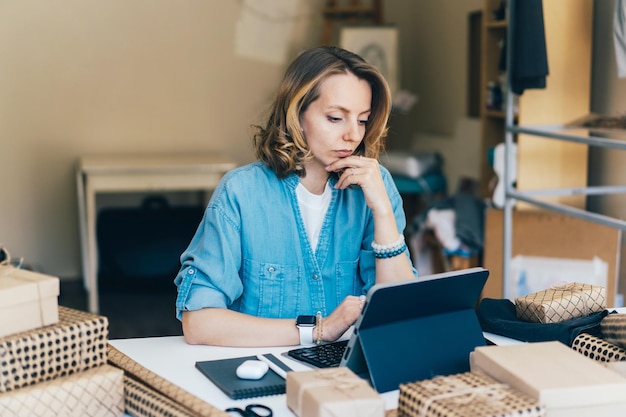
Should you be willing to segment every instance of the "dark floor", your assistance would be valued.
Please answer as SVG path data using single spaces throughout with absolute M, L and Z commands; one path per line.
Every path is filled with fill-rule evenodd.
M 181 335 L 182 333 L 180 322 L 175 317 L 175 304 L 176 290 L 172 283 L 172 288 L 151 289 L 147 291 L 131 288 L 126 290 L 120 289 L 100 289 L 100 314 L 107 317 L 109 321 L 109 339 Z M 61 280 L 61 287 L 59 299 L 59 305 L 77 309 L 87 311 L 87 296 L 82 280 Z

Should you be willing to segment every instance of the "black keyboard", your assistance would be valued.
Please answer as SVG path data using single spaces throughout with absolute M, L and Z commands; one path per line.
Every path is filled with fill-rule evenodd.
M 348 339 L 340 341 L 294 349 L 287 352 L 290 357 L 307 363 L 319 368 L 323 368 L 338 367 L 340 363 L 348 343 Z

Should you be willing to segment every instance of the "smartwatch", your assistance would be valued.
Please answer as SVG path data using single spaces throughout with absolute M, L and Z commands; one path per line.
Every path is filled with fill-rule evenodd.
M 312 315 L 299 315 L 296 320 L 296 327 L 298 328 L 300 335 L 300 345 L 313 345 L 314 341 L 313 335 L 316 324 L 316 316 Z

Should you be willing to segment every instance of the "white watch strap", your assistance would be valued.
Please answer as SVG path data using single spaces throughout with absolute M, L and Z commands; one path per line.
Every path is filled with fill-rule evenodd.
M 300 338 L 300 344 L 303 345 L 310 345 L 314 344 L 314 340 L 313 337 L 315 326 L 298 326 Z

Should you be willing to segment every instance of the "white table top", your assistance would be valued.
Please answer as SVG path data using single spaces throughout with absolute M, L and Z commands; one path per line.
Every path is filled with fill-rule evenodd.
M 294 370 L 308 370 L 307 366 L 286 357 L 280 354 L 294 347 L 256 348 L 233 348 L 197 345 L 188 345 L 181 336 L 126 339 L 109 340 L 109 343 L 117 349 L 146 368 L 217 408 L 224 409 L 235 406 L 243 408 L 246 404 L 257 403 L 263 404 L 272 408 L 275 417 L 291 417 L 296 416 L 288 408 L 286 404 L 286 395 L 280 395 L 252 398 L 244 400 L 232 400 L 195 368 L 195 362 L 217 359 L 255 355 L 261 353 L 273 353 L 279 357 Z M 388 410 L 397 408 L 399 390 L 382 393 Z

